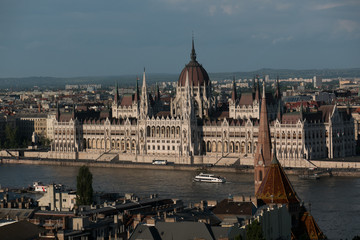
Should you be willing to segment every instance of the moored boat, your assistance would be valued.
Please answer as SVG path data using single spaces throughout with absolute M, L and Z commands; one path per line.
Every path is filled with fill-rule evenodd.
M 194 181 L 198 182 L 202 182 L 219 183 L 225 183 L 226 181 L 226 179 L 222 177 L 213 175 L 214 174 L 208 174 L 200 173 L 199 175 L 195 176 Z
M 320 176 L 316 173 L 312 174 L 303 174 L 299 175 L 299 178 L 304 179 L 310 179 L 315 180 L 320 179 Z
M 34 191 L 37 192 L 47 192 L 47 190 L 48 186 L 42 184 L 42 182 L 34 182 L 33 185 Z

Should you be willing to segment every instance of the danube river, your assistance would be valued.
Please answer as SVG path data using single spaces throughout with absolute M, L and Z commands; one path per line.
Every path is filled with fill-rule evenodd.
M 196 173 L 192 171 L 184 171 L 107 168 L 90 168 L 93 175 L 93 187 L 95 191 L 127 193 L 131 192 L 139 196 L 144 196 L 153 193 L 158 193 L 159 197 L 183 199 L 185 203 L 196 202 L 203 200 L 222 200 L 230 195 L 254 195 L 253 174 L 227 173 L 219 174 L 227 178 L 227 184 L 194 183 L 192 180 Z M 305 202 L 306 207 L 311 202 L 311 212 L 320 227 L 330 239 L 351 239 L 356 235 L 360 235 L 360 178 L 348 177 L 324 177 L 319 180 L 301 180 L 294 176 L 289 176 L 291 181 L 300 199 Z M 78 167 L 65 167 L 57 166 L 1 164 L 0 169 L 0 183 L 2 187 L 18 188 L 27 187 L 35 181 L 41 181 L 45 183 L 60 183 L 75 189 Z

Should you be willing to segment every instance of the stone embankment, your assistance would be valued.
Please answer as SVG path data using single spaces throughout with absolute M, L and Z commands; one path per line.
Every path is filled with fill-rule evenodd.
M 90 167 L 116 168 L 143 169 L 166 170 L 192 171 L 221 172 L 251 173 L 254 171 L 252 166 L 229 165 L 227 166 L 201 165 L 185 165 L 170 163 L 166 165 L 155 165 L 147 163 L 136 163 L 128 161 L 122 161 L 116 160 L 111 162 L 107 162 L 90 160 L 70 160 L 48 159 L 36 159 L 14 158 L 1 158 L 0 163 L 5 164 L 19 164 L 42 165 L 70 166 L 75 167 L 84 165 L 88 165 Z M 337 168 L 331 168 L 331 175 L 333 176 L 360 177 L 360 169 L 344 167 L 342 168 L 339 166 L 347 166 L 349 165 L 337 162 Z M 287 174 L 298 175 L 309 171 L 309 168 L 294 168 L 286 167 L 285 170 Z M 329 168 L 317 168 L 316 171 L 324 171 L 323 175 L 328 175 Z M 330 165 L 336 164 L 332 160 Z

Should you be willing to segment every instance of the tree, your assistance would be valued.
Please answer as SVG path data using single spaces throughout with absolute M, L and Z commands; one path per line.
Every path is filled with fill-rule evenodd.
M 19 139 L 20 141 L 19 135 L 18 128 L 13 128 L 11 125 L 7 124 L 5 128 L 5 137 L 7 141 L 5 143 L 5 148 L 15 148 L 19 147 Z
M 251 240 L 265 240 L 264 236 L 263 238 L 263 233 L 262 228 L 258 220 L 254 220 L 251 224 L 250 223 L 246 229 L 246 239 Z
M 90 171 L 88 166 L 83 165 L 79 170 L 77 178 L 77 198 L 76 196 L 77 205 L 90 205 L 92 202 L 93 195 L 92 180 L 93 177 L 91 172 Z

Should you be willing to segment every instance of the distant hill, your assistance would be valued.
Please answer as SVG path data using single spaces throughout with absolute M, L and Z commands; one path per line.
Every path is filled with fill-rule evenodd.
M 248 78 L 246 79 L 252 78 L 258 74 L 261 78 L 265 75 L 269 75 L 271 79 L 275 79 L 278 75 L 280 79 L 289 78 L 311 78 L 314 76 L 320 76 L 323 78 L 335 78 L 339 77 L 348 78 L 360 77 L 360 68 L 342 69 L 316 69 L 302 70 L 280 69 L 269 69 L 265 68 L 254 71 L 248 72 L 219 73 L 213 73 L 209 74 L 212 80 L 231 79 L 235 76 L 237 78 Z
M 137 77 L 139 78 L 139 84 L 141 87 L 142 81 L 142 75 L 123 75 L 121 76 L 77 77 L 62 78 L 54 77 L 36 77 L 14 78 L 0 78 L 0 89 L 28 89 L 37 86 L 43 88 L 57 89 L 64 88 L 66 84 L 101 84 L 104 86 L 113 86 L 117 83 L 123 87 L 131 87 L 135 86 Z M 279 78 L 311 78 L 316 75 L 325 78 L 333 78 L 342 77 L 346 78 L 355 77 L 360 77 L 360 68 L 342 69 L 317 69 L 301 70 L 279 69 L 267 69 L 265 68 L 254 71 L 246 72 L 233 72 L 213 73 L 209 73 L 210 79 L 215 80 L 232 79 L 233 77 L 240 78 L 252 78 L 257 75 L 261 77 L 265 75 L 270 75 L 270 78 L 275 78 L 279 75 Z M 151 84 L 158 82 L 171 81 L 169 82 L 177 81 L 179 74 L 147 74 L 147 82 Z

